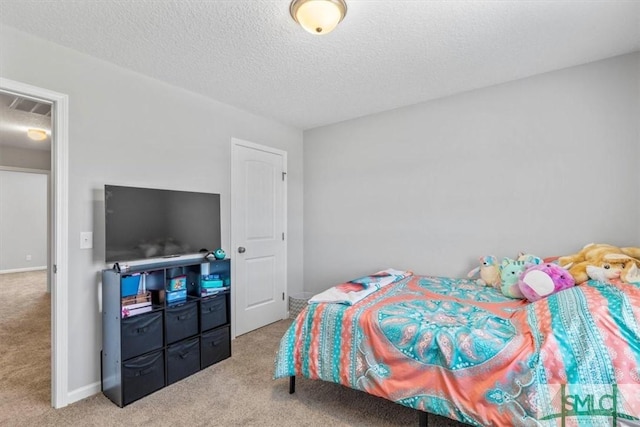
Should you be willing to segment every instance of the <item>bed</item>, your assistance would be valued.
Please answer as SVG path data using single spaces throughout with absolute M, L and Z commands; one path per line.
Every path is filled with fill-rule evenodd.
M 475 426 L 600 425 L 640 425 L 640 289 L 633 285 L 623 284 L 614 285 L 590 281 L 533 303 L 507 298 L 497 290 L 466 279 L 412 275 L 379 288 L 354 304 L 328 303 L 310 303 L 295 319 L 281 340 L 275 363 L 274 378 L 289 378 L 292 394 L 296 376 L 338 383 L 418 410 L 420 423 L 426 425 L 428 412 Z

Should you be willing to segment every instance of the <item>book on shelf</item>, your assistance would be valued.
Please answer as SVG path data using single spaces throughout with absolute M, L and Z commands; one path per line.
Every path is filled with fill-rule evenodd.
M 141 307 L 133 308 L 128 308 L 131 306 L 124 306 L 122 309 L 122 317 L 124 318 L 133 316 L 144 313 L 149 312 L 154 308 L 150 304 Z
M 230 289 L 229 285 L 228 287 L 208 288 L 202 288 L 201 291 L 201 296 L 203 297 L 215 295 L 219 293 Z
M 125 303 L 124 300 L 122 306 L 124 307 L 122 308 L 135 309 L 152 305 L 151 301 L 140 302 L 136 303 Z

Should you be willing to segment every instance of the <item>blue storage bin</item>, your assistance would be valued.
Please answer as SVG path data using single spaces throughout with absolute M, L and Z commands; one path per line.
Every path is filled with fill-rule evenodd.
M 140 274 L 133 275 L 122 277 L 121 285 L 122 297 L 132 296 L 137 294 L 138 292 L 140 281 Z
M 172 292 L 166 292 L 166 300 L 167 304 L 169 304 L 186 301 L 187 297 L 187 292 L 185 288 L 184 290 L 180 290 Z

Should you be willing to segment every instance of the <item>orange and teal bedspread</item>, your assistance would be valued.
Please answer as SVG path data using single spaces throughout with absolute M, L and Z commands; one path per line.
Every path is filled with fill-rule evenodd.
M 470 280 L 440 277 L 413 276 L 382 288 L 353 305 L 329 303 L 310 304 L 302 311 L 282 338 L 275 364 L 275 378 L 297 376 L 334 382 L 414 408 L 477 426 L 506 426 L 569 425 L 608 426 L 623 421 L 639 423 L 640 409 L 640 289 L 632 285 L 613 285 L 592 281 L 533 303 L 507 298 L 493 288 L 479 285 Z

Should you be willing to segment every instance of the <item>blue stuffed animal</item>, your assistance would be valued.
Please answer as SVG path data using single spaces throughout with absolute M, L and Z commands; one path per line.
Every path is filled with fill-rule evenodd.
M 518 281 L 521 275 L 527 267 L 531 265 L 523 260 L 516 260 L 508 258 L 504 258 L 500 266 L 501 286 L 501 290 L 504 295 L 511 298 L 525 298 L 518 285 Z

